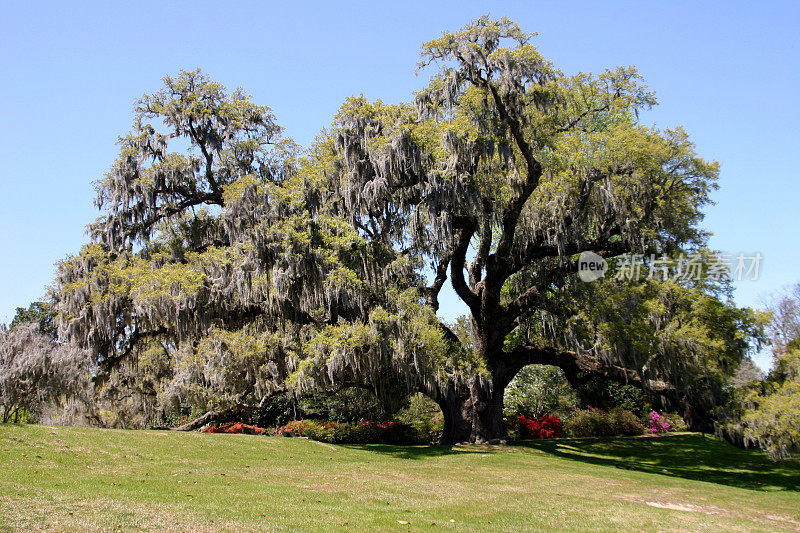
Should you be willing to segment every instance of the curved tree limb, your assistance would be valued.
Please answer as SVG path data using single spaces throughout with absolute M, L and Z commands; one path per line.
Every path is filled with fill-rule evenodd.
M 466 255 L 471 239 L 475 232 L 475 225 L 470 225 L 458 231 L 456 245 L 453 251 L 451 262 L 451 275 L 453 288 L 459 297 L 463 300 L 473 313 L 474 317 L 479 314 L 480 302 L 479 298 L 468 285 L 465 278 L 465 271 Z

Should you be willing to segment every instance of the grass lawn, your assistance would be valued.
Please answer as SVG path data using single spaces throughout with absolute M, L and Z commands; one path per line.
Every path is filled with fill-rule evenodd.
M 653 530 L 800 530 L 800 464 L 773 464 L 757 451 L 741 451 L 709 437 L 690 435 L 656 439 L 539 441 L 511 447 L 418 447 L 327 445 L 306 440 L 239 435 L 109 430 L 25 425 L 0 425 L 0 529 L 99 530 L 283 530 L 287 529 L 420 531 L 640 529 Z

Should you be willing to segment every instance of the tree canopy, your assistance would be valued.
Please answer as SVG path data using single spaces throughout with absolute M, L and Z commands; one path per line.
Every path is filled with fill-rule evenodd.
M 352 386 L 367 388 L 388 404 L 413 391 L 423 391 L 443 407 L 446 442 L 502 440 L 506 434 L 502 418 L 503 389 L 525 364 L 558 365 L 573 382 L 594 375 L 635 384 L 668 397 L 676 406 L 691 410 L 691 393 L 712 367 L 732 374 L 757 330 L 753 314 L 728 302 L 723 288 L 700 282 L 579 282 L 576 273 L 577 256 L 587 250 L 611 260 L 627 253 L 674 254 L 704 251 L 707 234 L 699 227 L 719 166 L 700 157 L 683 129 L 662 131 L 639 122 L 639 113 L 657 102 L 633 67 L 608 70 L 599 75 L 562 73 L 538 53 L 530 36 L 506 18 L 495 22 L 485 17 L 423 45 L 420 69 L 434 69 L 430 82 L 407 103 L 388 104 L 359 97 L 347 99 L 329 128 L 305 151 L 284 137 L 269 109 L 253 103 L 241 89 L 230 93 L 197 70 L 164 79 L 164 88 L 137 101 L 133 130 L 120 140 L 120 155 L 105 178 L 97 182 L 97 204 L 105 213 L 90 227 L 92 241 L 60 264 L 54 296 L 61 337 L 90 351 L 98 368 L 97 382 L 115 389 L 142 382 L 153 406 L 191 401 L 208 411 L 257 408 L 274 392 Z M 460 335 L 436 317 L 439 293 L 448 280 L 471 314 Z

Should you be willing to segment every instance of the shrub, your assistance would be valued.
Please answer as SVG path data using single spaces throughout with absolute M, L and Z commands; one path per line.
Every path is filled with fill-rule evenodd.
M 400 422 L 411 426 L 417 434 L 417 440 L 422 443 L 429 443 L 436 442 L 441 435 L 443 428 L 443 416 L 440 408 L 434 401 L 427 396 L 421 393 L 417 393 L 410 397 L 408 406 L 395 414 L 395 418 Z
M 348 444 L 372 444 L 376 443 L 393 444 L 408 444 L 419 443 L 420 439 L 416 431 L 409 425 L 394 421 L 383 423 L 364 421 L 352 424 L 312 420 L 299 420 L 290 422 L 279 428 L 272 434 L 277 436 L 298 437 L 306 437 L 310 439 L 324 442 Z
M 563 434 L 561 421 L 558 417 L 551 415 L 530 418 L 522 415 L 518 415 L 508 423 L 509 428 L 518 438 L 529 439 L 560 438 Z
M 242 434 L 266 434 L 266 429 L 257 426 L 245 424 L 238 422 L 230 422 L 218 426 L 213 424 L 211 424 L 200 430 L 205 433 L 219 433 Z
M 651 410 L 650 399 L 641 389 L 629 384 L 624 384 L 596 377 L 593 377 L 578 387 L 577 392 L 583 405 L 596 407 L 610 412 L 613 408 L 620 408 L 631 412 L 641 419 L 645 418 Z
M 684 420 L 682 416 L 676 413 L 668 413 L 662 415 L 670 425 L 673 432 L 686 431 L 688 427 Z
M 654 410 L 650 412 L 648 420 L 648 431 L 651 433 L 666 433 L 672 430 L 672 426 L 668 420 L 661 414 Z
M 418 418 L 404 423 L 412 428 L 415 434 L 414 441 L 421 443 L 428 444 L 437 442 L 442 433 L 444 425 L 442 417 L 435 417 L 431 418 Z
M 646 430 L 638 417 L 629 411 L 619 408 L 615 408 L 608 411 L 591 408 L 583 410 L 578 410 L 564 422 L 564 430 L 566 435 L 572 437 L 606 437 L 640 435 Z
M 361 420 L 385 420 L 389 418 L 383 406 L 372 392 L 358 388 L 347 388 L 342 390 L 330 391 L 306 392 L 300 399 L 298 407 L 303 416 L 313 419 L 326 420 L 341 423 L 355 423 Z
M 293 398 L 287 393 L 282 393 L 262 400 L 256 413 L 251 422 L 262 427 L 276 427 L 284 425 L 293 418 L 294 408 Z

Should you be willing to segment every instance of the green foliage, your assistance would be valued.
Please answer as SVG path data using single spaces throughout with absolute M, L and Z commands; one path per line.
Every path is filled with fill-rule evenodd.
M 23 406 L 13 406 L 7 410 L 4 405 L 2 421 L 4 423 L 19 424 L 24 424 L 35 423 L 36 421 L 32 413 L 28 411 L 28 409 Z
M 251 422 L 261 427 L 280 427 L 296 417 L 296 401 L 287 394 L 277 394 L 262 401 L 256 413 Z
M 505 391 L 504 398 L 504 416 L 509 417 L 520 415 L 530 418 L 541 417 L 548 414 L 554 414 L 562 417 L 578 407 L 578 399 L 574 391 L 567 381 L 562 370 L 556 367 L 540 365 L 530 365 L 523 368 L 509 384 Z
M 55 313 L 52 308 L 52 304 L 42 301 L 36 301 L 31 303 L 27 309 L 20 307 L 16 308 L 16 312 L 10 324 L 10 328 L 14 328 L 22 324 L 33 322 L 38 323 L 41 333 L 49 336 L 55 338 L 57 334 L 57 327 L 55 323 Z
M 354 424 L 312 420 L 295 420 L 276 430 L 276 435 L 291 437 L 303 437 L 322 442 L 345 444 L 414 444 L 420 442 L 420 438 L 410 426 L 393 421 L 382 423 L 377 423 L 370 421 L 362 421 Z
M 645 431 L 645 427 L 639 417 L 629 411 L 619 408 L 614 408 L 608 411 L 590 408 L 585 410 L 578 410 L 572 413 L 570 417 L 565 420 L 563 425 L 565 435 L 571 437 L 606 437 L 642 435 Z
M 771 320 L 767 328 L 773 348 L 774 366 L 766 379 L 750 365 L 743 365 L 728 387 L 729 400 L 721 410 L 717 432 L 733 441 L 745 446 L 757 445 L 775 460 L 785 460 L 800 453 L 800 283 L 772 300 L 768 310 Z
M 749 402 L 752 407 L 744 412 L 741 419 L 744 429 L 745 439 L 757 444 L 773 458 L 782 460 L 800 453 L 800 350 L 791 348 L 786 353 L 778 356 L 779 366 L 782 379 L 767 384 L 764 393 L 760 395 L 752 392 L 748 397 Z
M 662 416 L 669 424 L 672 432 L 682 432 L 687 431 L 688 427 L 680 414 L 674 413 L 663 413 Z
M 300 396 L 298 404 L 299 410 L 304 418 L 320 419 L 340 423 L 356 423 L 363 420 L 380 421 L 386 421 L 389 415 L 373 393 L 359 388 L 347 388 L 334 391 L 310 391 Z
M 417 393 L 409 397 L 408 406 L 395 413 L 394 419 L 411 427 L 416 431 L 420 442 L 425 443 L 432 443 L 437 442 L 441 435 L 443 428 L 443 415 L 439 406 L 427 396 L 421 393 Z
M 615 408 L 620 408 L 634 413 L 638 418 L 643 419 L 647 416 L 652 408 L 649 398 L 640 388 L 598 378 L 592 378 L 578 387 L 577 393 L 583 406 L 607 410 Z

